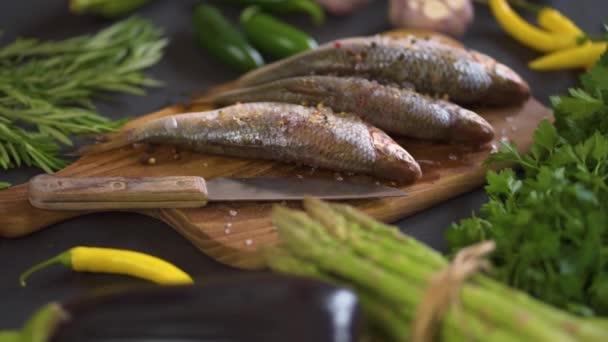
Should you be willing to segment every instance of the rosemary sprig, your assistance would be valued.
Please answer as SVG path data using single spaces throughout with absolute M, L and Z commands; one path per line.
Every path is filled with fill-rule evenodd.
M 58 157 L 59 144 L 72 145 L 70 135 L 101 132 L 115 130 L 123 122 L 113 122 L 99 115 L 90 101 L 106 92 L 115 92 L 140 95 L 145 94 L 144 87 L 157 86 L 161 83 L 142 74 L 142 70 L 158 62 L 168 41 L 161 30 L 146 20 L 134 17 L 117 23 L 95 34 L 76 37 L 60 41 L 41 42 L 35 39 L 19 39 L 0 49 L 0 167 L 6 169 L 23 165 L 36 166 L 49 173 L 64 166 L 65 162 Z
M 17 127 L 11 125 L 9 121 L 0 116 L 0 138 L 2 139 L 0 145 L 0 165 L 5 169 L 14 166 L 36 166 L 41 168 L 47 173 L 65 166 L 65 162 L 58 158 L 56 155 L 59 150 L 59 146 L 55 143 L 52 138 L 43 133 L 29 132 Z

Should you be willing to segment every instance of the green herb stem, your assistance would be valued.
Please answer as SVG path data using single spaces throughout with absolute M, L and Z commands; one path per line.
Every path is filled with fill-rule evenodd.
M 162 31 L 146 20 L 133 17 L 117 23 L 95 34 L 71 38 L 61 41 L 42 42 L 35 39 L 18 39 L 0 49 L 0 167 L 6 169 L 23 165 L 38 167 L 49 173 L 64 166 L 65 162 L 59 158 L 59 144 L 72 145 L 72 135 L 113 131 L 125 121 L 113 122 L 99 115 L 92 103 L 93 99 L 111 92 L 139 95 L 145 94 L 144 87 L 159 86 L 160 82 L 141 74 L 142 70 L 155 64 L 160 60 L 167 42 Z

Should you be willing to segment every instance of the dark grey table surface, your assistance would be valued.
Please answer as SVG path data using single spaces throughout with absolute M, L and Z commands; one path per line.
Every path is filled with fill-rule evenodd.
M 214 261 L 200 252 L 185 239 L 164 223 L 144 216 L 122 213 L 104 213 L 86 216 L 57 224 L 42 231 L 20 239 L 0 239 L 0 329 L 17 328 L 31 312 L 44 303 L 93 292 L 100 287 L 141 282 L 127 277 L 72 273 L 60 267 L 48 269 L 35 275 L 25 288 L 20 287 L 17 280 L 20 273 L 30 265 L 76 245 L 91 245 L 133 249 L 153 254 L 175 263 L 194 276 L 201 277 L 211 274 L 236 271 Z M 164 59 L 148 73 L 167 83 L 165 88 L 151 90 L 146 97 L 118 96 L 110 103 L 98 103 L 98 110 L 110 118 L 135 117 L 183 100 L 192 92 L 235 78 L 238 74 L 211 58 L 194 44 L 190 18 L 192 7 L 199 2 L 195 0 L 165 1 L 154 2 L 137 13 L 165 28 L 171 40 Z M 19 36 L 46 39 L 60 39 L 79 34 L 90 33 L 108 25 L 108 21 L 90 17 L 78 17 L 67 14 L 66 1 L 30 0 L 28 1 L 0 1 L 0 29 L 5 30 L 1 40 L 2 45 Z M 528 70 L 525 63 L 537 54 L 507 37 L 491 18 L 486 8 L 478 5 L 475 23 L 463 39 L 465 44 L 495 57 L 521 73 L 531 84 L 534 94 L 541 101 L 547 103 L 550 95 L 562 93 L 576 82 L 576 74 L 567 72 L 535 73 Z M 451 200 L 397 223 L 406 232 L 440 250 L 445 250 L 443 231 L 453 222 L 468 216 L 487 199 L 481 189 Z M 377 0 L 364 9 L 346 17 L 330 17 L 326 25 L 312 28 L 306 17 L 292 17 L 288 19 L 311 33 L 321 42 L 342 37 L 376 33 L 390 28 L 387 18 L 387 1 Z M 545 2 L 566 13 L 588 32 L 600 33 L 602 21 L 608 17 L 608 0 L 554 0 Z M 21 183 L 38 174 L 40 170 L 20 168 L 1 172 L 1 180 Z M 227 13 L 235 17 L 238 12 L 226 6 Z

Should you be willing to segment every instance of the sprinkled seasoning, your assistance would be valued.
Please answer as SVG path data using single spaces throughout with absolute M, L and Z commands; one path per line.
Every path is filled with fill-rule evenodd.
M 255 102 L 205 112 L 181 114 L 149 121 L 133 129 L 129 134 L 130 143 L 137 141 L 167 144 L 204 153 L 217 154 L 237 157 L 278 161 L 296 163 L 305 161 L 308 166 L 321 167 L 336 171 L 352 172 L 390 178 L 403 182 L 410 182 L 419 177 L 420 173 L 418 166 L 409 154 L 385 133 L 375 128 L 354 115 L 337 115 L 329 108 L 312 108 L 291 104 L 271 102 Z M 177 120 L 178 128 L 169 133 L 165 130 L 166 120 Z M 314 116 L 323 118 L 321 123 L 313 121 Z M 218 117 L 220 112 L 224 113 L 223 119 Z M 284 129 L 277 123 L 284 122 Z
M 142 164 L 148 164 L 148 161 L 149 159 L 151 157 L 145 154 L 143 155 L 141 155 L 138 160 Z
M 245 243 L 247 246 L 251 246 L 253 244 L 253 240 L 251 239 L 247 239 L 245 242 Z
M 357 113 L 358 117 L 379 128 L 396 135 L 416 138 L 479 144 L 494 138 L 492 126 L 484 119 L 475 113 L 455 104 L 418 93 L 411 88 L 403 89 L 356 77 L 314 76 L 304 76 L 279 80 L 252 87 L 232 90 L 218 95 L 214 98 L 214 103 L 220 106 L 229 105 L 239 100 L 250 102 L 260 102 L 264 101 L 299 104 L 304 103 L 316 103 L 317 107 L 308 120 L 319 125 L 332 124 L 328 114 L 332 108 L 334 115 L 345 118 L 352 117 L 352 113 Z M 279 130 L 283 127 L 284 123 L 279 123 Z
M 224 231 L 225 234 L 227 235 L 231 233 L 231 229 L 229 228 L 225 228 Z
M 421 165 L 428 165 L 433 166 L 437 165 L 437 162 L 436 162 L 432 160 L 417 160 L 417 162 Z
M 456 154 L 450 153 L 448 156 L 449 159 L 453 161 L 458 160 L 458 156 Z
M 233 217 L 237 216 L 238 212 L 235 210 L 231 209 L 230 211 L 229 209 L 229 215 Z
M 413 37 L 400 38 L 375 36 L 350 38 L 322 45 L 316 49 L 275 62 L 245 74 L 237 81 L 240 88 L 261 84 L 276 80 L 313 74 L 322 75 L 358 76 L 379 81 L 386 84 L 399 84 L 410 83 L 420 92 L 434 94 L 446 94 L 457 103 L 478 103 L 502 105 L 520 103 L 529 97 L 529 87 L 514 71 L 483 54 L 473 51 L 469 51 L 432 40 L 417 40 Z M 437 80 L 431 81 L 433 73 L 437 75 Z M 366 57 L 362 59 L 362 52 L 366 52 Z
M 304 177 L 301 175 L 299 174 L 295 176 L 299 179 L 303 179 Z

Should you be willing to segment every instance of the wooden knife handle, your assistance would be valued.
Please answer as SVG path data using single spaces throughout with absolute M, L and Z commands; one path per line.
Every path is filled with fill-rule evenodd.
M 60 177 L 48 175 L 38 175 L 29 182 L 29 201 L 32 206 L 43 209 L 64 210 L 97 210 L 120 209 L 173 208 L 191 208 L 204 206 L 207 202 L 207 190 L 205 180 L 201 177 L 189 177 L 185 176 L 175 177 L 133 178 L 114 177 L 102 178 L 82 178 Z

